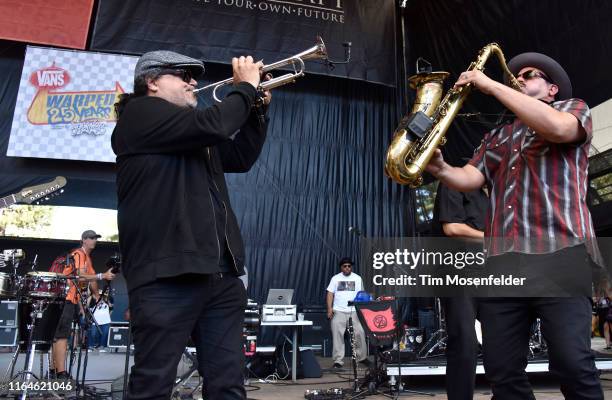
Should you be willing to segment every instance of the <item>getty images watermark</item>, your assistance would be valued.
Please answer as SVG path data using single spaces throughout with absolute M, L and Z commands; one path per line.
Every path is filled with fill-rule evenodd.
M 440 275 L 438 270 L 436 275 L 429 273 L 418 273 L 414 274 L 402 273 L 398 276 L 384 276 L 381 270 L 385 268 L 406 268 L 411 271 L 418 270 L 425 270 L 429 267 L 448 269 L 451 273 L 453 269 L 462 270 L 467 267 L 484 267 L 486 258 L 485 251 L 427 251 L 423 249 L 413 251 L 405 249 L 397 249 L 393 252 L 373 252 L 372 257 L 372 268 L 382 273 L 372 275 L 372 283 L 377 286 L 410 286 L 433 287 L 456 286 L 460 287 L 485 285 L 490 286 L 515 285 L 520 286 L 524 285 L 526 278 L 502 275 L 498 276 L 491 274 L 487 276 L 463 276 L 459 273 Z
M 505 252 L 503 256 L 489 257 L 491 246 L 486 249 L 483 241 L 433 238 L 370 238 L 361 240 L 360 272 L 368 289 L 379 295 L 390 295 L 406 297 L 428 297 L 432 296 L 447 297 L 461 296 L 480 297 L 548 297 L 590 295 L 592 288 L 592 274 L 585 245 L 579 242 L 563 247 L 553 257 L 548 254 L 528 254 L 517 252 Z

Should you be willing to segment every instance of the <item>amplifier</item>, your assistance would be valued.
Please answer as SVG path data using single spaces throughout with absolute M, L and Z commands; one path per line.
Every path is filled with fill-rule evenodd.
M 128 334 L 129 326 L 123 324 L 119 325 L 112 323 L 109 329 L 108 340 L 107 344 L 109 348 L 126 348 L 128 341 Z
M 314 349 L 322 349 L 326 338 L 331 343 L 332 338 L 330 326 L 330 322 L 327 317 L 327 314 L 325 310 L 315 312 L 304 309 L 305 319 L 313 322 L 313 325 L 302 327 L 302 339 L 300 345 L 303 346 L 308 346 Z
M 11 347 L 16 345 L 18 332 L 16 327 L 0 327 L 0 346 L 7 346 Z
M 295 322 L 297 318 L 297 305 L 269 305 L 263 304 L 262 322 Z
M 0 301 L 0 327 L 16 327 L 17 325 L 18 301 Z

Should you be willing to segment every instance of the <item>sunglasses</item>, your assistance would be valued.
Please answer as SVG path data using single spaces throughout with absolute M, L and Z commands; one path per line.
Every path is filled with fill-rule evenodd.
M 93 239 L 97 240 L 99 238 L 95 237 L 87 237 L 84 239 Z
M 343 268 L 352 268 L 352 265 L 350 264 L 344 264 L 340 267 Z
M 533 70 L 528 70 L 520 74 L 516 75 L 517 79 L 521 77 L 526 81 L 535 78 L 541 78 L 548 82 L 549 83 L 554 83 L 548 76 L 541 72 L 531 69 Z
M 165 75 L 170 75 L 175 76 L 179 78 L 186 83 L 190 83 L 193 78 L 193 76 L 190 70 L 184 69 L 167 69 L 161 71 L 158 76 Z

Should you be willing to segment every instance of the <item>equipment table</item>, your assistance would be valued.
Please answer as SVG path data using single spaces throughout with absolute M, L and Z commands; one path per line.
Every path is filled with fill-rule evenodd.
M 298 338 L 298 331 L 299 327 L 308 326 L 313 325 L 313 321 L 307 320 L 296 320 L 298 321 L 286 322 L 261 322 L 261 326 L 288 326 L 292 327 L 293 332 L 292 347 L 292 381 L 296 383 L 297 368 Z

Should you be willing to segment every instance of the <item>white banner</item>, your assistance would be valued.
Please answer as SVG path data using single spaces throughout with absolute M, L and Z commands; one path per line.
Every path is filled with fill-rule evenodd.
M 115 125 L 116 117 L 113 106 L 121 93 L 133 91 L 133 70 L 138 57 L 27 46 L 27 50 L 12 124 L 7 156 L 62 159 L 109 162 L 115 162 L 115 156 L 111 148 L 110 137 Z

